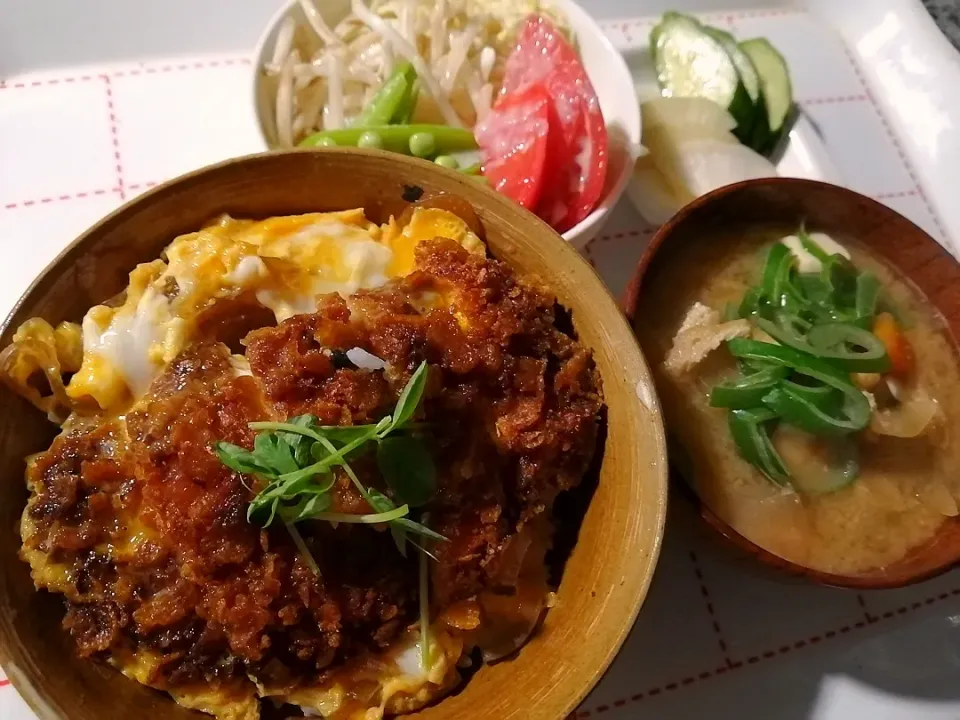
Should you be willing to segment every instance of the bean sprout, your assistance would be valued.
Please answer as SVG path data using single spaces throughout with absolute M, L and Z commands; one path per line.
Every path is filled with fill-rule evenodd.
M 565 25 L 554 13 L 539 6 L 539 0 L 350 0 L 351 12 L 333 27 L 324 18 L 318 0 L 297 0 L 305 21 L 291 14 L 279 24 L 273 50 L 261 69 L 277 89 L 274 107 L 278 146 L 290 147 L 315 131 L 349 126 L 394 69 L 398 61 L 408 61 L 416 70 L 420 92 L 412 115 L 418 122 L 438 122 L 459 127 L 471 127 L 490 110 L 502 77 L 504 61 L 513 48 L 517 25 L 531 13 L 544 12 Z
M 296 64 L 299 60 L 299 53 L 295 49 L 287 57 L 283 64 L 281 69 L 277 93 L 277 129 L 280 142 L 282 146 L 293 146 L 293 114 L 294 110 L 293 77 L 293 71 Z
M 343 99 L 343 79 L 340 66 L 340 59 L 337 52 L 331 52 L 326 56 L 329 74 L 328 79 L 328 101 L 324 109 L 324 127 L 332 129 L 344 127 Z
M 317 35 L 325 44 L 335 46 L 341 43 L 338 36 L 331 30 L 314 4 L 312 0 L 299 0 L 299 4 L 303 11 L 311 28 L 315 31 Z
M 412 64 L 417 73 L 419 80 L 434 99 L 446 123 L 455 127 L 462 127 L 463 123 L 453 109 L 443 92 L 436 78 L 425 63 L 414 46 L 401 36 L 393 26 L 369 10 L 362 0 L 352 0 L 351 5 L 354 14 L 372 29 L 380 34 L 383 39 L 393 47 L 391 48 Z

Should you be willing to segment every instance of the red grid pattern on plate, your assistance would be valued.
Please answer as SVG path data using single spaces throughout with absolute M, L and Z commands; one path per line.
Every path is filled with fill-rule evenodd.
M 93 81 L 99 79 L 194 70 L 201 70 L 252 64 L 248 57 L 228 57 L 183 63 L 156 65 L 145 65 L 135 68 L 126 68 L 99 74 L 89 74 L 61 77 L 40 78 L 33 80 L 11 82 L 0 78 L 0 89 L 18 89 Z
M 47 204 L 85 198 L 95 196 L 104 195 L 108 193 L 119 193 L 120 189 L 116 187 L 108 189 L 99 189 L 91 191 L 74 193 L 28 200 L 17 202 L 7 203 L 2 207 L 5 209 L 14 209 L 22 207 L 29 207 L 35 205 Z
M 701 567 L 695 551 L 691 550 L 689 556 L 699 588 L 717 640 L 722 655 L 728 666 L 733 667 L 734 664 L 730 657 L 729 650 L 719 623 Z
M 796 8 L 771 8 L 767 9 L 745 10 L 722 13 L 693 13 L 701 20 L 710 23 L 724 22 L 731 23 L 739 19 L 748 19 L 778 17 L 784 17 L 792 15 L 806 14 L 804 10 Z M 601 21 L 600 26 L 606 30 L 618 30 L 627 34 L 630 30 L 651 27 L 659 22 L 659 17 L 640 17 L 624 19 L 615 22 Z
M 736 662 L 692 675 L 621 698 L 608 704 L 601 704 L 591 710 L 578 710 L 571 714 L 571 720 L 585 720 L 621 707 L 676 690 L 748 666 L 752 666 L 835 638 L 893 618 L 898 617 L 945 600 L 960 596 L 960 588 L 946 592 L 920 600 L 883 613 L 880 617 L 865 621 L 860 621 L 829 631 L 775 647 L 758 654 L 747 657 L 745 661 Z
M 845 43 L 842 43 L 843 49 L 858 79 L 864 90 L 865 95 L 883 126 L 889 140 L 899 157 L 907 173 L 915 185 L 918 194 L 932 218 L 942 238 L 946 239 L 948 236 L 938 214 L 924 192 L 902 145 L 892 128 L 889 121 L 877 102 L 855 58 Z
M 801 105 L 809 105 L 830 104 L 852 102 L 863 102 L 867 100 L 866 94 L 853 94 L 851 95 L 846 95 L 822 97 L 816 97 L 804 99 L 797 102 Z
M 101 77 L 105 84 L 110 127 L 110 132 L 116 166 L 117 180 L 117 190 L 121 200 L 126 200 L 126 194 L 124 189 L 123 172 L 118 132 L 117 121 L 115 110 L 111 80 L 108 75 L 102 75 Z

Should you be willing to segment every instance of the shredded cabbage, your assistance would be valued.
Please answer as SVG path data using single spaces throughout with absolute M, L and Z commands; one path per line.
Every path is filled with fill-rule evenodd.
M 351 13 L 331 29 L 312 0 L 298 0 L 308 22 L 298 24 L 289 16 L 280 25 L 271 58 L 261 69 L 275 88 L 276 139 L 280 147 L 290 147 L 314 132 L 348 126 L 390 74 L 396 62 L 406 60 L 416 68 L 420 90 L 413 116 L 414 121 L 472 127 L 491 107 L 501 81 L 504 63 L 512 48 L 518 25 L 531 14 L 542 12 L 566 30 L 565 20 L 536 0 L 351 0 Z

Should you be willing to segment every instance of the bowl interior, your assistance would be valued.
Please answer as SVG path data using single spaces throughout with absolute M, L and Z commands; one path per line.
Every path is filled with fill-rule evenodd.
M 650 305 L 643 289 L 677 257 L 677 249 L 699 243 L 705 247 L 765 225 L 780 228 L 798 227 L 803 220 L 809 227 L 828 233 L 842 243 L 848 239 L 859 244 L 900 271 L 942 315 L 955 350 L 960 331 L 960 264 L 927 233 L 885 205 L 846 189 L 816 181 L 780 178 L 744 182 L 714 191 L 686 207 L 657 233 L 641 260 L 627 296 L 627 309 L 641 342 L 652 353 L 651 339 L 645 336 L 644 318 L 664 310 Z M 787 572 L 805 575 L 825 584 L 862 588 L 903 586 L 941 573 L 960 560 L 960 520 L 950 517 L 931 541 L 913 550 L 902 560 L 884 568 L 852 576 L 818 572 L 771 554 L 741 535 L 703 503 L 699 505 L 702 517 L 739 549 Z M 684 471 L 681 452 L 676 452 L 678 470 Z M 668 426 L 683 419 L 667 417 Z
M 625 61 L 590 15 L 572 0 L 550 0 L 549 4 L 564 15 L 575 32 L 582 61 L 596 92 L 607 126 L 609 137 L 608 171 L 601 203 L 588 217 L 562 235 L 577 248 L 582 248 L 599 232 L 609 213 L 622 194 L 630 177 L 641 136 L 640 112 L 632 77 Z M 274 113 L 276 94 L 276 81 L 262 73 L 263 65 L 271 60 L 280 26 L 285 18 L 292 15 L 299 24 L 306 21 L 299 2 L 291 0 L 275 14 L 257 44 L 254 55 L 253 99 L 261 133 L 267 148 L 277 148 L 277 137 Z M 350 0 L 330 0 L 319 5 L 319 9 L 327 23 L 333 27 L 350 13 Z
M 597 485 L 558 590 L 558 604 L 547 614 L 543 628 L 514 658 L 481 669 L 461 692 L 420 713 L 423 718 L 483 717 L 557 719 L 573 709 L 608 666 L 631 625 L 652 577 L 664 521 L 666 493 L 665 445 L 657 405 L 640 400 L 651 395 L 652 380 L 630 329 L 601 281 L 579 255 L 538 219 L 472 180 L 422 161 L 380 152 L 338 149 L 267 154 L 229 161 L 160 186 L 112 214 L 78 239 L 36 281 L 7 320 L 0 341 L 5 346 L 22 320 L 39 315 L 50 321 L 79 320 L 89 307 L 121 291 L 134 264 L 153 259 L 174 236 L 194 230 L 221 212 L 246 218 L 363 206 L 374 220 L 400 208 L 406 186 L 457 193 L 472 203 L 484 225 L 491 252 L 525 275 L 537 275 L 571 312 L 573 325 L 582 342 L 593 349 L 603 381 L 608 411 L 608 431 Z M 18 559 L 19 539 L 14 529 L 26 500 L 23 457 L 47 447 L 54 431 L 40 414 L 3 387 L 0 394 L 7 410 L 0 418 L 0 464 L 5 481 L 0 488 L 0 555 L 0 660 L 10 679 L 42 720 L 99 720 L 134 717 L 146 720 L 197 717 L 175 706 L 172 701 L 94 663 L 77 659 L 60 626 L 62 606 L 55 596 L 34 591 L 26 565 Z

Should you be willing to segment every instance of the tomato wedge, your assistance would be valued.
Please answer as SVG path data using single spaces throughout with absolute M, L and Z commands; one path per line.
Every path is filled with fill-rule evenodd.
M 483 172 L 493 187 L 525 208 L 532 210 L 540 200 L 546 164 L 550 124 L 551 98 L 543 85 L 535 84 L 508 95 L 501 96 L 489 114 L 473 130 L 483 156 Z
M 500 101 L 531 86 L 540 85 L 544 87 L 552 101 L 551 119 L 558 125 L 559 135 L 551 138 L 546 185 L 537 213 L 561 232 L 583 220 L 599 202 L 606 178 L 608 141 L 607 132 L 596 93 L 575 51 L 552 23 L 540 16 L 532 16 L 524 22 L 518 35 L 517 45 L 506 62 Z

